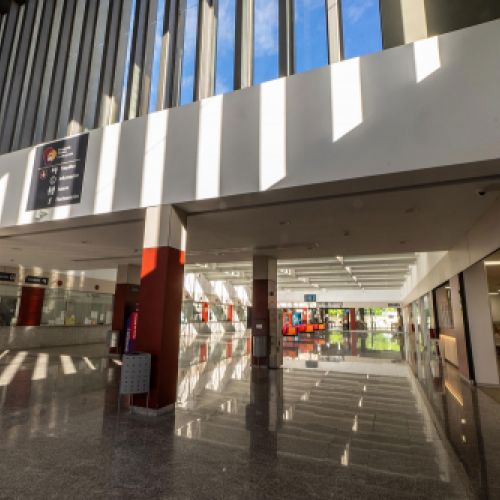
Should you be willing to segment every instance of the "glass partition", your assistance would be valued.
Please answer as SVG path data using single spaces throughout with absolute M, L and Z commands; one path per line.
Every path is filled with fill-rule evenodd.
M 41 321 L 41 325 L 62 325 L 71 326 L 94 325 L 104 325 L 111 324 L 112 319 L 113 301 L 113 296 L 108 294 L 103 294 L 73 291 L 58 289 L 46 289 Z
M 14 323 L 17 314 L 21 292 L 21 287 L 17 286 L 0 284 L 0 326 L 9 326 Z

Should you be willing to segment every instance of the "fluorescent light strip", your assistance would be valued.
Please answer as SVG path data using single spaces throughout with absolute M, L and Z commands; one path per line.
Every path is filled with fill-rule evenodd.
M 75 374 L 76 373 L 76 369 L 71 357 L 72 356 L 65 355 L 61 355 L 60 358 L 63 371 L 65 375 Z
M 39 353 L 37 359 L 35 367 L 33 373 L 32 377 L 32 381 L 43 380 L 47 378 L 47 373 L 49 358 L 49 354 L 43 353 Z
M 0 355 L 0 360 L 4 357 L 11 351 L 8 350 L 3 351 Z
M 25 359 L 27 355 L 27 351 L 22 351 L 17 353 L 15 357 L 13 358 L 5 369 L 2 373 L 0 377 L 0 387 L 9 385 L 12 381 Z
M 90 361 L 88 357 L 83 357 L 83 359 L 87 366 L 92 370 L 96 370 L 96 368 L 94 364 Z

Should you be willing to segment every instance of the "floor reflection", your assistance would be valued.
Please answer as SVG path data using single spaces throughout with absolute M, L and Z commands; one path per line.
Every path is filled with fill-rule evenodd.
M 462 378 L 457 368 L 447 362 L 436 358 L 434 370 L 428 365 L 419 371 L 419 380 L 443 428 L 445 434 L 463 465 L 470 479 L 475 495 L 479 498 L 500 498 L 500 405 L 486 394 L 490 389 L 481 390 L 476 388 Z
M 467 490 L 419 398 L 407 378 L 369 374 L 361 361 L 358 374 L 313 369 L 251 370 L 245 341 L 236 350 L 208 349 L 204 361 L 179 367 L 179 400 L 175 414 L 150 419 L 130 414 L 125 406 L 118 410 L 117 393 L 120 365 L 90 352 L 27 352 L 21 364 L 17 353 L 8 353 L 0 359 L 0 377 L 10 367 L 9 383 L 0 388 L 0 475 L 2 482 L 0 497 L 38 498 L 42 496 L 72 498 L 95 496 L 109 498 L 263 498 L 467 498 Z M 471 391 L 447 369 L 442 369 L 443 388 L 438 397 L 449 422 L 447 434 L 454 447 L 468 458 L 467 470 L 479 495 L 493 497 L 496 478 L 488 462 L 498 457 L 493 443 L 486 442 L 484 431 L 498 421 L 493 416 L 500 406 L 488 397 Z M 487 417 L 480 412 L 487 408 Z

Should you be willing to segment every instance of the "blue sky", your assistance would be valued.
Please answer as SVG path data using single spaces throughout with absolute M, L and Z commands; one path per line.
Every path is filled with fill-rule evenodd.
M 295 0 L 295 54 L 296 72 L 305 71 L 326 65 L 328 56 L 326 23 L 325 0 Z M 346 59 L 382 50 L 379 10 L 379 0 L 342 0 L 342 9 L 344 44 L 344 55 Z M 254 67 L 254 84 L 276 78 L 278 74 L 278 0 L 255 0 Z M 219 11 L 217 41 L 216 84 L 216 94 L 228 92 L 233 89 L 235 0 L 219 0 Z M 198 0 L 187 0 L 185 41 L 181 90 L 181 105 L 193 100 L 193 86 L 195 66 L 196 36 L 198 9 Z M 153 68 L 150 112 L 156 108 L 157 84 L 159 73 L 159 57 L 165 0 L 159 0 L 154 64 Z

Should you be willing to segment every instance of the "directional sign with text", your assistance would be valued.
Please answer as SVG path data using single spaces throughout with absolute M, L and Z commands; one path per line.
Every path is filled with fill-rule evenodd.
M 37 210 L 73 204 L 80 203 L 82 191 L 86 157 L 88 144 L 88 133 L 39 146 L 36 150 L 27 210 Z

